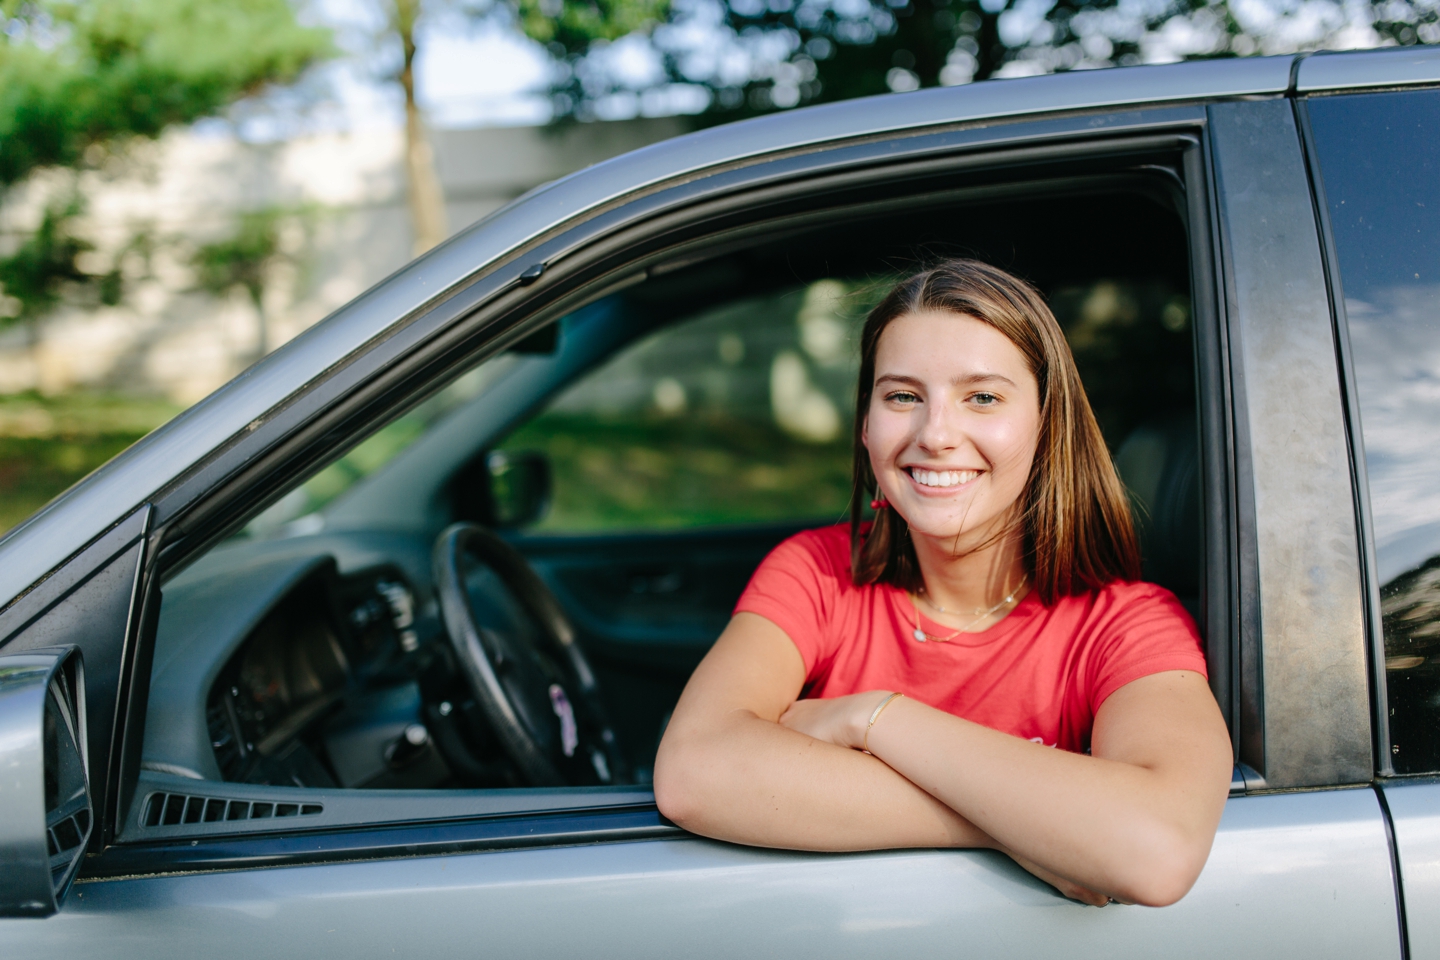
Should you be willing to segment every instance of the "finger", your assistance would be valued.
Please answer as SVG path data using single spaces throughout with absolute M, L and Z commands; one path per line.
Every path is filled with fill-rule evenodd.
M 1109 903 L 1109 898 L 1086 888 L 1067 884 L 1068 889 L 1060 887 L 1060 892 L 1068 898 L 1082 902 L 1092 906 L 1103 907 Z

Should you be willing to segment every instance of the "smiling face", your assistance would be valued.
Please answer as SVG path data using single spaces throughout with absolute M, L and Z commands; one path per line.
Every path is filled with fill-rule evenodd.
M 996 328 L 972 317 L 944 310 L 904 314 L 887 324 L 877 346 L 874 385 L 861 436 L 880 490 L 909 526 L 913 539 L 942 541 L 946 551 L 966 552 L 982 544 L 1006 523 L 1027 482 L 1038 442 L 1040 415 L 1038 383 L 1018 348 Z

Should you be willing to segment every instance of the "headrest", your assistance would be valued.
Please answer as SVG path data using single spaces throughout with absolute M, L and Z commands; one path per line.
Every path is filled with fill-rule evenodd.
M 1193 413 L 1144 422 L 1127 437 L 1115 454 L 1115 466 L 1130 494 L 1142 553 L 1144 577 L 1171 590 L 1191 607 L 1198 598 L 1201 551 L 1201 523 L 1198 468 L 1198 434 Z

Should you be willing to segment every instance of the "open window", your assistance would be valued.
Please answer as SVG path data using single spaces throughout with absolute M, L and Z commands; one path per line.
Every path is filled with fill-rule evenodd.
M 648 803 L 649 771 L 665 721 L 688 675 L 723 627 L 750 573 L 769 549 L 796 529 L 840 521 L 848 510 L 856 341 L 865 313 L 895 279 L 938 255 L 979 256 L 1034 282 L 1048 298 L 1067 335 L 1107 441 L 1136 504 L 1148 577 L 1172 589 L 1205 626 L 1192 246 L 1181 156 L 1194 142 L 1180 138 L 1048 163 L 1043 158 L 870 181 L 788 200 L 785 210 L 740 214 L 723 226 L 691 225 L 682 244 L 636 243 L 632 261 L 573 293 L 567 310 L 537 306 L 523 338 L 411 393 L 321 469 L 295 481 L 262 512 L 226 521 L 235 533 L 181 570 L 167 571 L 155 640 L 139 783 L 120 833 L 122 841 Z M 547 693 L 509 708 L 549 765 L 528 764 L 482 688 L 509 677 Z M 468 602 L 475 643 L 490 659 L 490 682 L 468 667 L 445 597 Z M 558 665 L 569 649 L 543 640 L 567 629 L 584 665 Z M 492 536 L 443 540 L 455 522 L 479 524 Z M 576 690 L 552 679 L 590 675 Z M 559 610 L 531 597 L 539 583 Z

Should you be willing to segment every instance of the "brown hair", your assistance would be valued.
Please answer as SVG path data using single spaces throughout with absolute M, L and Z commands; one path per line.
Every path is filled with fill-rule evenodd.
M 906 314 L 938 310 L 973 317 L 999 330 L 1020 350 L 1039 386 L 1040 424 L 1036 455 L 1013 522 L 1022 528 L 1024 561 L 1042 603 L 1098 588 L 1114 580 L 1140 580 L 1140 556 L 1128 501 L 1084 391 L 1072 355 L 1060 327 L 1038 291 L 1020 279 L 975 259 L 948 259 L 899 283 L 870 313 L 863 328 L 855 423 L 851 521 L 852 577 L 857 586 L 880 582 L 914 591 L 924 585 L 906 522 L 891 508 L 880 508 L 868 532 L 862 529 L 862 505 L 870 501 L 877 486 L 862 435 L 873 392 L 878 342 L 889 323 Z

